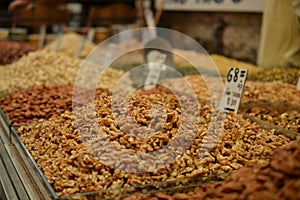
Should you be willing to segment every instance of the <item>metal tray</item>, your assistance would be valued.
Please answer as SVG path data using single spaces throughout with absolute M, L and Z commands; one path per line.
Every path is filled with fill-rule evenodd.
M 0 141 L 2 144 L 0 148 L 0 153 L 1 157 L 0 164 L 1 176 L 0 174 L 1 193 L 1 198 L 6 199 L 48 199 L 59 199 L 51 185 L 48 182 L 40 169 L 28 151 L 18 135 L 14 127 L 12 127 L 10 122 L 4 113 L 2 109 L 0 109 Z
M 188 178 L 162 182 L 154 182 L 150 184 L 138 185 L 134 186 L 83 193 L 79 193 L 71 195 L 65 195 L 61 197 L 58 197 L 53 187 L 49 183 L 41 170 L 29 152 L 14 128 L 0 107 L 0 141 L 4 144 L 1 146 L 0 153 L 1 157 L 0 168 L 1 172 L 3 170 L 7 172 L 0 174 L 0 196 L 7 200 L 14 199 L 48 199 L 52 199 L 56 200 L 63 199 L 113 199 L 120 195 L 125 196 L 129 196 L 135 193 L 151 193 L 162 192 L 172 194 L 179 192 L 187 192 L 191 191 L 195 188 L 208 183 L 213 183 L 222 181 L 231 174 L 229 173 L 205 176 L 197 176 L 192 178 Z

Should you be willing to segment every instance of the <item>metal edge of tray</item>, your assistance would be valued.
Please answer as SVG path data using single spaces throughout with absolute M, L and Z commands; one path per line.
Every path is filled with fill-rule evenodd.
M 226 178 L 232 173 L 224 173 L 220 174 L 215 174 L 203 176 L 197 176 L 189 178 L 185 178 L 173 180 L 166 181 L 154 182 L 146 184 L 137 185 L 133 186 L 110 189 L 95 191 L 83 193 L 79 193 L 68 195 L 64 195 L 60 198 L 66 200 L 77 199 L 83 197 L 94 199 L 98 199 L 100 198 L 106 200 L 111 200 L 119 196 L 127 197 L 136 193 L 151 194 L 160 192 L 164 192 L 170 194 L 174 194 L 178 192 L 193 191 L 197 187 L 199 187 L 205 184 L 211 184 L 221 182 Z M 190 182 L 189 184 L 183 183 L 180 185 L 181 182 Z M 197 181 L 197 183 L 194 182 Z
M 5 156 L 6 173 L 9 176 L 17 197 L 21 191 L 25 190 L 20 198 L 20 196 L 16 199 L 43 199 L 48 200 L 52 199 L 59 200 L 54 190 L 29 152 L 14 128 L 12 127 L 11 123 L 1 108 L 0 109 L 0 138 L 3 144 L 3 148 L 4 148 L 7 155 L 4 154 L 4 151 L 1 151 L 1 158 L 3 158 L 2 154 Z M 11 164 L 8 166 L 9 162 Z M 1 173 L 2 175 L 5 173 Z

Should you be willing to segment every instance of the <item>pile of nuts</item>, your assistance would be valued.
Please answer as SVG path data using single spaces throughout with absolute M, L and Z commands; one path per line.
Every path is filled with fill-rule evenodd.
M 243 103 L 268 100 L 266 101 L 277 101 L 288 102 L 292 104 L 296 104 L 300 105 L 300 91 L 298 90 L 297 89 L 295 85 L 279 82 L 259 82 L 247 81 L 245 86 L 243 95 L 242 100 Z
M 6 41 L 2 40 L 1 42 L 0 40 L 0 66 L 13 63 L 13 62 L 18 60 L 19 59 L 23 56 L 29 53 L 29 52 L 38 50 L 38 48 L 36 46 L 28 44 L 17 42 L 10 41 Z
M 296 104 L 300 105 L 300 91 L 296 87 L 296 86 L 285 83 L 279 82 L 260 82 L 246 81 L 246 82 L 241 102 L 242 103 L 246 104 L 250 102 L 270 101 L 272 104 L 272 101 L 277 101 L 288 102 L 292 104 Z M 199 99 L 203 100 L 207 100 L 211 99 L 211 95 L 216 94 L 214 95 L 219 96 L 223 91 L 222 87 L 223 83 L 220 83 L 220 78 L 214 77 L 207 77 L 199 75 L 189 75 L 181 78 L 166 80 L 162 82 L 165 87 L 172 88 L 177 88 L 177 90 L 182 90 L 183 92 L 187 89 L 183 87 L 185 82 L 189 82 Z M 209 90 L 214 91 L 210 94 Z
M 249 76 L 249 80 L 260 81 L 264 81 L 262 82 L 269 81 L 280 81 L 286 83 L 293 84 L 291 85 L 296 85 L 300 76 L 300 69 L 295 67 L 296 68 L 288 67 L 280 68 L 268 68 L 260 71 L 256 73 Z
M 136 194 L 127 198 L 117 197 L 116 200 L 124 199 L 125 200 L 163 200 L 167 199 L 172 200 L 191 200 L 198 199 L 196 200 L 212 199 L 210 200 L 219 199 L 272 199 L 276 200 L 287 199 L 300 199 L 300 139 L 286 146 L 275 151 L 270 158 L 270 161 L 265 165 L 258 164 L 251 166 L 244 167 L 231 174 L 231 176 L 221 183 L 199 187 L 194 190 L 193 194 L 178 193 L 173 195 L 169 195 L 161 193 L 151 194 Z
M 56 46 L 58 45 L 58 52 L 64 53 L 64 54 L 74 58 L 77 52 L 79 46 L 82 40 L 82 36 L 81 36 L 78 34 L 71 32 L 62 35 L 60 40 L 56 39 L 57 40 L 52 41 L 51 43 L 47 44 L 46 48 L 51 50 L 55 50 Z M 83 58 L 87 56 L 96 46 L 91 42 L 87 40 L 84 42 L 80 56 L 80 58 Z M 60 42 L 59 46 L 57 43 L 60 41 Z
M 299 115 L 300 117 L 300 112 L 295 110 L 291 111 L 284 112 L 282 113 L 275 110 L 271 110 L 265 107 L 265 108 L 258 106 L 257 107 L 253 106 L 254 107 L 244 110 L 243 112 L 250 116 L 257 118 L 257 119 L 265 121 L 275 125 L 280 126 L 284 128 L 295 132 L 300 133 L 300 120 Z
M 221 74 L 225 76 L 227 75 L 229 66 L 230 67 L 236 67 L 244 69 L 248 69 L 248 74 L 258 73 L 261 69 L 258 66 L 245 62 L 230 58 L 222 56 L 223 55 L 212 54 L 211 57 L 220 71 Z
M 175 95 L 161 91 L 157 93 L 136 93 L 132 95 L 129 102 L 126 99 L 126 94 L 120 93 L 119 102 L 114 102 L 111 95 L 102 93 L 96 101 L 96 113 L 89 112 L 93 105 L 78 108 L 74 114 L 67 112 L 61 115 L 39 123 L 21 127 L 17 131 L 29 151 L 59 196 L 77 193 L 145 184 L 160 181 L 165 181 L 214 174 L 220 174 L 234 171 L 248 164 L 266 164 L 273 150 L 292 141 L 288 138 L 260 128 L 257 124 L 245 119 L 240 115 L 229 114 L 225 116 L 219 112 L 211 110 L 210 106 L 199 104 L 198 109 L 187 95 L 180 103 Z M 193 108 L 183 111 L 184 106 L 192 104 Z M 193 122 L 198 119 L 195 132 L 193 132 Z M 158 105 L 158 109 L 152 109 L 154 105 Z M 101 134 L 97 134 L 100 126 Z M 185 144 L 191 144 L 185 149 Z M 225 117 L 224 126 L 222 120 Z M 171 157 L 172 162 L 168 162 Z
M 236 172 L 223 183 L 196 189 L 193 195 L 177 194 L 170 196 L 160 194 L 133 196 L 128 199 L 178 199 L 233 198 L 240 194 L 249 199 L 260 197 L 265 198 L 274 193 L 278 198 L 293 197 L 294 193 L 288 193 L 288 187 L 298 187 L 292 177 L 286 180 L 287 174 L 299 177 L 299 149 L 294 144 L 278 152 L 278 158 L 274 156 L 269 159 L 273 151 L 292 142 L 291 138 L 276 134 L 274 130 L 265 130 L 256 123 L 244 118 L 241 114 L 236 115 L 232 113 L 224 114 L 215 109 L 216 105 L 210 106 L 211 99 L 218 100 L 222 94 L 223 78 L 211 77 L 207 78 L 197 75 L 180 78 L 162 80 L 163 86 L 146 91 L 137 91 L 131 95 L 126 89 L 131 89 L 132 82 L 125 72 L 109 68 L 105 70 L 97 83 L 92 81 L 92 77 L 100 75 L 100 69 L 95 64 L 73 58 L 82 39 L 79 35 L 72 33 L 63 36 L 60 47 L 61 53 L 53 51 L 58 41 L 54 41 L 43 50 L 32 52 L 22 56 L 19 60 L 0 68 L 0 106 L 14 125 L 18 127 L 17 132 L 49 182 L 55 190 L 58 196 L 110 189 L 210 175 Z M 280 82 L 257 82 L 247 81 L 243 93 L 242 104 L 267 100 L 287 102 L 300 105 L 300 93 L 294 85 Z M 296 132 L 300 132 L 299 111 L 281 112 L 255 107 L 241 112 Z M 255 66 L 213 55 L 214 60 L 222 75 L 227 74 L 227 66 L 236 66 L 254 71 L 258 70 Z M 18 52 L 12 53 L 15 57 L 3 53 L 5 62 L 18 58 L 31 50 L 20 45 Z M 86 41 L 81 56 L 86 57 L 95 46 Z M 93 100 L 89 92 L 96 86 L 95 104 L 85 104 Z M 77 85 L 78 99 L 72 101 L 75 80 Z M 188 94 L 189 88 L 185 87 L 192 87 L 196 96 Z M 198 60 L 198 54 L 193 54 L 190 59 Z M 182 58 L 175 58 L 176 63 L 180 64 Z M 80 105 L 72 110 L 72 103 Z M 115 89 L 117 84 L 124 89 L 110 90 Z M 83 63 L 88 65 L 82 70 Z M 202 60 L 208 60 L 206 54 Z M 243 167 L 249 165 L 254 167 Z M 279 188 L 281 182 L 283 187 Z M 122 81 L 118 82 L 122 76 Z
M 196 70 L 192 70 L 193 66 L 191 65 L 194 64 L 199 66 L 203 69 L 205 69 L 209 70 L 210 66 L 215 65 L 222 76 L 226 76 L 228 72 L 228 68 L 231 67 L 237 67 L 247 69 L 249 74 L 253 74 L 260 71 L 261 69 L 257 66 L 245 62 L 215 54 L 209 55 L 204 54 L 199 52 L 187 50 L 178 49 L 174 49 L 173 52 L 174 58 L 177 68 L 181 71 L 187 72 L 192 71 L 197 72 Z M 181 70 L 184 69 L 185 67 L 185 70 Z
M 0 98 L 0 106 L 6 114 L 14 126 L 18 126 L 25 125 L 28 123 L 42 119 L 47 119 L 58 116 L 66 111 L 72 111 L 72 106 L 73 86 L 69 85 L 60 85 L 58 86 L 36 86 L 29 88 L 25 90 L 20 90 L 16 91 L 9 95 L 3 98 Z M 82 88 L 79 94 L 79 98 L 83 99 L 82 103 L 89 102 L 87 101 L 91 98 L 85 94 L 88 91 Z M 110 93 L 104 89 L 97 89 L 95 95 L 97 96 L 102 93 Z
M 39 50 L 41 51 L 32 52 L 6 67 L 0 68 L 1 79 L 0 80 L 0 97 L 5 96 L 16 90 L 25 89 L 33 86 L 40 85 L 44 85 L 49 86 L 53 85 L 74 84 L 77 73 L 83 62 L 82 60 L 76 59 L 71 58 L 63 54 L 47 50 Z M 124 73 L 121 71 L 109 68 L 102 74 L 102 78 L 98 81 L 102 88 L 110 89 L 114 87 L 115 84 Z M 93 64 L 89 64 L 91 65 L 91 72 L 86 76 L 95 76 L 96 71 L 97 67 L 93 68 Z

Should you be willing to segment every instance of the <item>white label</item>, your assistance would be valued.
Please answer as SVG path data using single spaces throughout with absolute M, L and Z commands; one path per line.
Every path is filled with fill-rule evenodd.
M 227 75 L 226 82 L 223 93 L 222 99 L 220 105 L 221 110 L 225 113 L 232 112 L 237 113 L 242 96 L 245 83 L 247 76 L 247 69 L 231 68 L 230 68 Z
M 160 52 L 161 51 L 155 50 L 150 51 L 147 55 L 147 61 L 148 63 L 152 62 L 155 63 L 159 63 L 161 64 L 165 62 L 167 57 L 167 55 Z
M 45 27 L 44 25 L 40 27 L 39 43 L 38 45 L 39 47 L 43 47 L 45 43 L 46 35 L 46 25 Z
M 90 28 L 87 35 L 87 39 L 92 42 L 94 41 L 95 33 L 95 29 L 94 28 Z
M 145 90 L 149 90 L 153 88 L 157 85 L 161 72 L 165 66 L 163 63 L 165 63 L 167 56 L 168 55 L 164 54 L 157 50 L 151 50 L 146 56 L 149 68 L 149 72 L 146 78 L 145 84 L 144 87 Z
M 162 65 L 157 63 L 148 63 L 149 68 L 149 72 L 146 79 L 144 87 L 145 90 L 149 90 L 153 88 L 157 85 L 161 72 Z
M 86 36 L 82 36 L 81 40 L 78 46 L 77 51 L 75 55 L 75 58 L 79 58 L 81 54 L 84 44 L 86 40 Z
M 300 76 L 297 83 L 297 90 L 300 90 Z
M 58 52 L 60 49 L 62 38 L 62 31 L 59 31 L 57 35 L 56 42 L 54 50 Z
M 171 10 L 192 11 L 225 11 L 230 12 L 234 11 L 239 12 L 263 12 L 264 8 L 265 0 L 166 0 L 167 2 L 165 3 L 164 10 Z M 160 5 L 161 0 L 156 0 L 156 5 Z

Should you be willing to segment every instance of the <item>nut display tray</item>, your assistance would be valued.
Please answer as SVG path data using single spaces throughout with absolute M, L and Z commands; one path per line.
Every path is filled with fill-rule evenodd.
M 1 148 L 1 157 L 3 162 L 0 163 L 0 167 L 4 169 L 8 173 L 1 172 L 0 180 L 3 184 L 3 191 L 0 191 L 1 196 L 7 199 L 15 198 L 28 199 L 112 199 L 119 195 L 128 196 L 137 192 L 142 193 L 164 192 L 170 194 L 178 192 L 184 192 L 191 191 L 196 187 L 200 186 L 205 183 L 211 183 L 224 180 L 229 174 L 229 173 L 206 176 L 197 176 L 192 178 L 188 178 L 170 181 L 158 182 L 154 182 L 150 184 L 136 185 L 136 186 L 90 192 L 84 193 L 80 193 L 58 197 L 52 186 L 50 185 L 42 171 L 37 164 L 17 133 L 14 127 L 12 127 L 10 122 L 1 108 L 0 110 L 0 138 L 3 144 L 3 152 Z
M 198 186 L 200 186 L 205 183 L 209 183 L 224 180 L 228 174 L 219 174 L 208 176 L 197 176 L 193 178 L 188 178 L 169 181 L 155 182 L 148 184 L 138 185 L 113 189 L 95 191 L 84 193 L 78 193 L 71 195 L 63 195 L 59 197 L 52 186 L 51 186 L 43 173 L 31 155 L 15 130 L 16 129 L 9 124 L 11 124 L 5 115 L 1 109 L 1 138 L 7 155 L 3 156 L 1 151 L 1 156 L 10 162 L 4 161 L 6 164 L 5 168 L 8 169 L 13 168 L 15 172 L 9 172 L 8 174 L 20 180 L 12 182 L 13 188 L 18 188 L 15 195 L 19 196 L 22 191 L 28 196 L 28 199 L 112 199 L 118 195 L 127 196 L 136 192 L 144 193 L 163 192 L 168 193 L 187 192 Z M 278 131 L 278 133 L 289 137 L 292 136 L 292 140 L 296 138 L 298 134 L 293 132 L 287 135 L 284 133 L 287 131 Z M 7 166 L 9 162 L 11 163 L 11 167 Z M 11 176 L 10 180 L 14 180 Z

